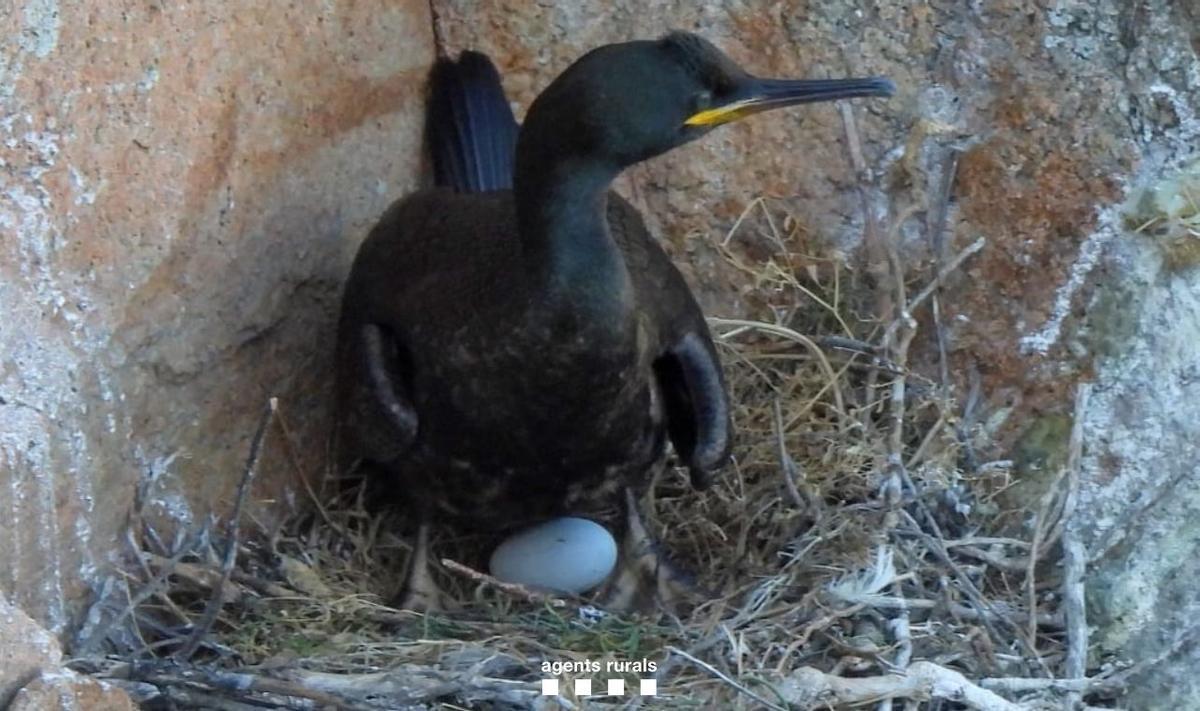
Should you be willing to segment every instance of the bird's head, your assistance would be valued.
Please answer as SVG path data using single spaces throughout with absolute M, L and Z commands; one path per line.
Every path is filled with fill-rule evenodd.
M 521 141 L 539 141 L 542 151 L 549 150 L 561 158 L 583 157 L 606 162 L 619 169 L 660 154 L 699 137 L 718 126 L 762 111 L 805 103 L 860 97 L 891 96 L 896 87 L 885 78 L 801 80 L 759 78 L 745 71 L 712 44 L 695 34 L 674 32 L 654 41 L 637 41 L 604 46 L 585 54 L 550 84 L 530 108 Z

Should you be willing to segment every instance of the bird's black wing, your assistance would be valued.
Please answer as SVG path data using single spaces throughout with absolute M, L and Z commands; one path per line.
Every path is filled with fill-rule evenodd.
M 377 323 L 357 321 L 345 315 L 339 329 L 337 376 L 338 384 L 338 425 L 340 434 L 337 455 L 340 466 L 347 468 L 360 459 L 381 463 L 392 462 L 406 453 L 416 436 L 419 422 L 406 386 L 409 377 L 404 349 L 388 328 Z
M 713 473 L 726 463 L 730 452 L 732 439 L 729 401 L 721 367 L 704 317 L 684 278 L 649 232 L 636 208 L 615 194 L 611 194 L 608 214 L 610 231 L 622 250 L 636 294 L 639 310 L 645 323 L 654 376 L 664 402 L 668 433 L 677 455 L 690 470 L 693 486 L 701 489 L 708 484 Z
M 417 415 L 409 399 L 403 392 L 400 372 L 401 368 L 398 344 L 378 324 L 368 323 L 361 327 L 363 363 L 372 392 L 386 419 L 395 429 L 397 447 L 405 450 L 415 437 L 418 424 Z
M 731 429 L 728 398 L 721 369 L 706 328 L 704 332 L 688 331 L 677 341 L 669 345 L 654 363 L 655 374 L 664 400 L 669 435 L 676 452 L 689 469 L 693 486 L 698 489 L 707 488 L 713 473 L 727 462 L 731 446 Z

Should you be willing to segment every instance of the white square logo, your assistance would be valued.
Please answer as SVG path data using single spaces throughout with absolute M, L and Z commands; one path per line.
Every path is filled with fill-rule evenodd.
M 576 696 L 588 696 L 592 694 L 592 679 L 576 679 L 574 682 L 574 687 Z
M 542 695 L 553 696 L 557 696 L 559 693 L 559 679 L 542 679 L 542 687 L 541 691 Z
M 643 696 L 653 696 L 657 695 L 657 680 L 653 678 L 647 679 L 639 679 L 640 683 L 639 694 Z
M 623 696 L 625 693 L 625 683 L 624 679 L 609 679 L 607 683 L 607 695 L 612 696 Z

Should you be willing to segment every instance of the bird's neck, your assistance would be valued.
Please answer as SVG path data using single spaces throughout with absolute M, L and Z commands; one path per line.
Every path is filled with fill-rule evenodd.
M 607 219 L 608 190 L 620 169 L 584 159 L 557 159 L 527 142 L 519 152 L 513 184 L 523 253 L 540 298 L 549 306 L 562 308 L 584 320 L 586 327 L 624 330 L 629 324 L 633 298 L 630 277 L 621 251 L 611 235 Z

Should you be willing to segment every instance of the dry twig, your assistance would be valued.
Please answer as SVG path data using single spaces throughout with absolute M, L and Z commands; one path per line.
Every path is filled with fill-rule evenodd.
M 1087 552 L 1075 528 L 1074 515 L 1079 484 L 1082 453 L 1083 428 L 1090 392 L 1089 384 L 1080 384 L 1077 389 L 1067 465 L 1069 476 L 1068 491 L 1061 518 L 1063 551 L 1063 608 L 1067 626 L 1067 650 L 1064 672 L 1067 679 L 1080 679 L 1085 676 L 1088 646 L 1088 630 L 1086 613 L 1084 580 L 1087 562 Z M 1068 696 L 1069 708 L 1078 707 L 1082 702 L 1082 693 L 1072 691 Z
M 211 629 L 222 607 L 225 587 L 235 566 L 240 539 L 240 517 L 253 479 L 256 472 L 263 442 L 269 425 L 273 419 L 278 405 L 277 399 L 272 397 L 265 408 L 252 441 L 250 453 L 239 484 L 233 509 L 228 522 L 226 532 L 227 540 L 222 566 L 220 583 L 213 586 L 213 592 L 200 620 L 187 640 L 174 656 L 178 661 L 186 661 L 190 659 Z
M 801 511 L 807 511 L 814 517 L 819 516 L 820 511 L 815 506 L 811 505 L 801 493 L 796 481 L 800 478 L 799 468 L 787 449 L 784 439 L 784 429 L 782 409 L 778 399 L 775 399 L 773 409 L 773 425 L 778 447 L 778 453 L 780 464 L 780 470 L 784 480 L 786 489 L 797 509 Z
M 666 647 L 667 652 L 681 657 L 713 675 L 742 694 L 752 699 L 767 708 L 777 711 L 789 711 L 786 707 L 777 704 L 756 693 L 713 666 L 675 647 Z
M 152 661 L 117 665 L 106 672 L 105 677 L 150 683 L 160 687 L 200 687 L 216 692 L 250 701 L 256 692 L 284 697 L 292 697 L 311 700 L 333 709 L 348 708 L 345 700 L 320 689 L 252 673 L 222 671 L 205 666 L 191 665 L 166 661 Z M 284 700 L 276 699 L 287 708 L 296 708 Z
M 895 698 L 916 699 L 940 698 L 957 702 L 979 711 L 1027 711 L 1025 708 L 969 681 L 959 672 L 925 661 L 919 661 L 911 664 L 903 674 L 869 677 L 847 678 L 830 675 L 808 666 L 795 670 L 779 688 L 780 695 L 794 707 L 803 709 L 854 706 Z
M 541 604 L 547 604 L 553 607 L 566 607 L 567 603 L 562 597 L 551 595 L 531 589 L 521 584 L 505 582 L 485 573 L 476 570 L 458 562 L 444 557 L 440 563 L 448 570 L 461 575 L 475 582 L 492 587 L 511 596 L 530 602 Z

